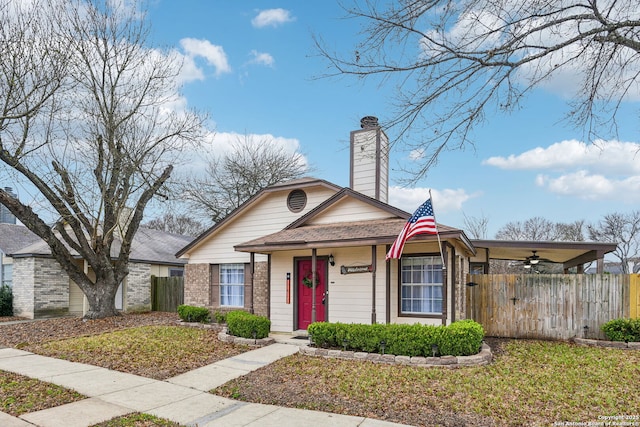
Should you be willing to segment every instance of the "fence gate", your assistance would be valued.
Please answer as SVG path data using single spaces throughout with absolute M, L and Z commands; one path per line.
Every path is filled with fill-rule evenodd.
M 183 304 L 184 300 L 184 277 L 160 277 L 152 276 L 151 281 L 151 291 L 152 309 L 153 311 L 176 312 L 179 305 Z
M 487 336 L 550 339 L 569 339 L 576 337 L 606 339 L 599 326 L 615 318 L 629 317 L 631 313 L 630 276 L 602 274 L 585 275 L 579 274 L 562 275 L 524 274 L 520 275 L 472 275 L 467 282 L 473 282 L 478 285 L 467 288 L 467 317 L 482 324 Z

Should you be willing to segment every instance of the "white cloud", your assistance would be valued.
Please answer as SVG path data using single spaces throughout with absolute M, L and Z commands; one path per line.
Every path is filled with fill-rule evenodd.
M 517 170 L 536 170 L 541 169 L 564 170 L 575 168 L 587 168 L 592 171 L 603 173 L 630 174 L 640 174 L 640 144 L 631 142 L 623 142 L 614 140 L 608 141 L 599 140 L 590 145 L 576 140 L 565 140 L 551 145 L 547 148 L 539 147 L 517 155 L 509 155 L 508 157 L 496 156 L 483 161 L 484 164 L 504 169 Z
M 273 57 L 269 53 L 265 53 L 259 52 L 255 50 L 251 50 L 250 55 L 253 58 L 248 62 L 252 64 L 264 65 L 270 67 L 274 65 L 275 61 Z
M 412 213 L 423 203 L 429 198 L 429 189 L 425 188 L 413 188 L 409 189 L 396 186 L 389 187 L 389 204 L 411 213 Z M 440 212 L 444 213 L 458 211 L 462 211 L 463 203 L 471 198 L 478 196 L 468 194 L 462 189 L 446 189 L 442 190 L 432 190 L 432 201 L 435 213 L 437 218 Z
M 214 67 L 216 76 L 231 72 L 231 68 L 228 62 L 227 56 L 222 46 L 215 45 L 207 40 L 188 38 L 180 39 L 180 44 L 184 50 L 189 61 L 185 61 L 188 72 L 197 79 L 203 79 L 204 73 L 199 69 L 195 63 L 195 58 L 204 58 L 208 64 Z
M 585 170 L 581 170 L 576 172 L 567 174 L 554 178 L 543 175 L 539 175 L 536 179 L 537 186 L 545 187 L 551 192 L 565 196 L 572 196 L 588 200 L 611 200 L 622 199 L 627 202 L 632 203 L 640 202 L 640 176 L 638 175 L 620 179 L 614 179 L 598 174 L 591 174 Z
M 257 28 L 263 28 L 269 26 L 276 27 L 285 23 L 295 21 L 295 17 L 291 15 L 290 11 L 280 8 L 275 9 L 271 9 L 259 11 L 258 15 L 252 19 L 252 25 Z
M 597 141 L 593 144 L 588 144 L 575 140 L 565 140 L 545 148 L 539 147 L 517 155 L 491 157 L 482 163 L 508 170 L 543 170 L 556 171 L 557 175 L 545 174 L 538 174 L 535 181 L 538 186 L 560 195 L 592 200 L 619 199 L 627 201 L 640 201 L 640 143 L 613 141 Z
M 424 159 L 425 155 L 425 149 L 423 148 L 413 149 L 409 154 L 409 160 L 414 161 L 416 161 Z

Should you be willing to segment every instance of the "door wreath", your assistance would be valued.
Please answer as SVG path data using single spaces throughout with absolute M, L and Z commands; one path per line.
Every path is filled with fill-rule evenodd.
M 304 285 L 308 288 L 312 288 L 313 287 L 313 283 L 312 278 L 313 274 L 312 271 L 307 271 L 304 275 L 302 281 Z M 316 281 L 315 279 L 316 286 L 320 283 L 317 273 L 316 274 Z

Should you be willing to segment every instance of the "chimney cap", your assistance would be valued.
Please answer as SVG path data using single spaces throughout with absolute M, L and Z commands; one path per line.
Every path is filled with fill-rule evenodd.
M 360 120 L 361 128 L 368 128 L 377 127 L 379 126 L 378 122 L 378 118 L 374 116 L 365 116 Z

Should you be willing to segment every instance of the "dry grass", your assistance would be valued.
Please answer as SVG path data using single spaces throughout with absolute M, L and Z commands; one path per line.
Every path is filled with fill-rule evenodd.
M 514 341 L 507 344 L 495 362 L 489 366 L 452 369 L 383 365 L 360 361 L 314 358 L 298 355 L 287 358 L 224 385 L 213 392 L 220 395 L 246 401 L 364 416 L 419 426 L 522 426 L 546 426 L 558 422 L 598 422 L 601 415 L 640 415 L 640 401 L 637 397 L 640 374 L 640 352 L 610 349 L 580 347 L 563 342 Z

